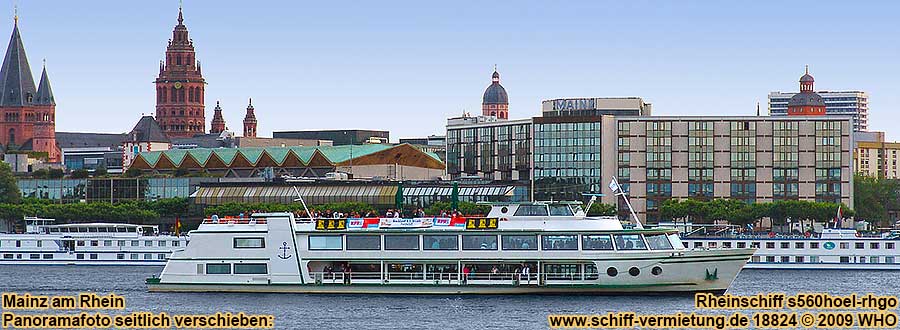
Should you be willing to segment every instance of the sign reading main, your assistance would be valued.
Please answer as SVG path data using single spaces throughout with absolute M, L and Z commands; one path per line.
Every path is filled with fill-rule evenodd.
M 552 111 L 578 110 L 592 110 L 596 108 L 595 98 L 581 98 L 579 99 L 562 99 L 552 100 Z

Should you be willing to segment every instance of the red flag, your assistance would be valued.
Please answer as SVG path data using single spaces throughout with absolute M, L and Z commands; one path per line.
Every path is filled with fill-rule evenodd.
M 175 235 L 178 236 L 180 235 L 181 223 L 179 218 L 177 217 L 176 216 L 175 229 Z

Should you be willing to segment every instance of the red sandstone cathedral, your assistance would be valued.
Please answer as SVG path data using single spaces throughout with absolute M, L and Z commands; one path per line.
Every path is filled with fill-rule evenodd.
M 59 162 L 60 154 L 55 137 L 55 101 L 45 65 L 37 89 L 35 85 L 18 26 L 18 17 L 15 17 L 12 35 L 0 71 L 0 112 L 2 116 L 0 123 L 0 143 L 5 151 L 33 151 L 46 153 L 49 162 Z

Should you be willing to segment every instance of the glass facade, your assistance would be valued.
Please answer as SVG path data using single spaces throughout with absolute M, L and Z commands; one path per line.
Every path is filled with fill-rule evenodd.
M 799 122 L 778 121 L 773 123 L 773 200 L 795 200 L 799 199 Z
M 756 139 L 757 137 L 756 122 L 744 121 L 730 122 L 730 198 L 736 199 L 751 203 L 755 201 L 756 197 L 756 170 L 757 166 L 756 159 Z
M 646 192 L 647 196 L 646 201 L 646 221 L 649 223 L 658 223 L 659 219 L 659 207 L 666 200 L 670 199 L 672 195 L 672 122 L 668 121 L 650 121 L 646 123 Z
M 482 125 L 478 124 L 454 126 L 447 126 L 447 171 L 452 179 L 475 176 L 496 180 L 531 180 L 531 147 L 532 149 L 531 122 L 518 121 L 493 125 Z
M 601 180 L 601 136 L 600 121 L 590 122 L 538 123 L 534 123 L 534 200 L 563 200 L 574 201 L 583 199 L 582 193 L 601 193 L 604 186 Z
M 713 139 L 714 133 L 713 126 L 713 122 L 703 121 L 689 122 L 688 133 L 688 196 L 696 199 L 705 200 L 710 200 L 713 195 L 714 150 Z
M 815 188 L 816 200 L 822 202 L 832 202 L 839 203 L 841 195 L 841 170 L 842 166 L 841 151 L 841 126 L 839 122 L 817 122 L 815 139 L 816 143 L 815 150 Z
M 63 203 L 104 201 L 105 202 L 115 202 L 135 200 L 151 200 L 163 198 L 188 197 L 193 190 L 200 184 L 201 178 L 94 178 L 90 179 L 17 179 L 17 184 L 23 197 L 29 197 L 53 200 Z

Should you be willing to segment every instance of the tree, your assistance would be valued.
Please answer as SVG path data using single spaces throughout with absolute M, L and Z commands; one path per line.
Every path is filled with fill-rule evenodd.
M 87 170 L 83 169 L 79 169 L 71 172 L 70 177 L 74 179 L 81 179 L 88 178 L 89 174 Z
M 858 214 L 858 218 L 871 222 L 880 226 L 891 226 L 888 210 L 896 210 L 898 206 L 898 199 L 900 199 L 900 181 L 887 179 L 883 179 L 861 175 L 857 174 L 854 178 L 854 204 L 860 206 L 866 206 L 860 208 Z
M 129 167 L 123 174 L 125 177 L 132 178 L 138 177 L 142 175 L 142 171 L 141 170 L 134 167 Z
M 21 200 L 21 194 L 19 190 L 10 165 L 4 162 L 0 162 L 0 203 L 19 203 Z
M 63 170 L 59 168 L 50 168 L 48 172 L 47 178 L 52 179 L 59 179 L 63 178 L 65 174 Z
M 106 167 L 104 166 L 100 166 L 94 170 L 94 172 L 93 176 L 96 177 L 102 177 L 108 175 L 108 171 Z
M 49 171 L 44 168 L 40 168 L 42 169 L 33 170 L 31 174 L 33 178 L 38 179 L 45 179 L 48 177 Z
M 610 204 L 598 203 L 594 203 L 591 207 L 587 212 L 587 216 L 615 216 L 617 213 L 617 209 L 616 205 Z

